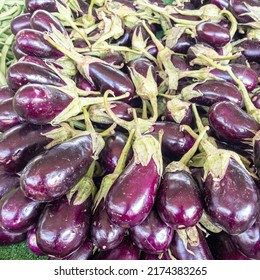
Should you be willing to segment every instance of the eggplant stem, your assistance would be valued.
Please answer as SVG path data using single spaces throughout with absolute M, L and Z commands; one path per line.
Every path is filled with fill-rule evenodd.
M 231 24 L 230 28 L 229 30 L 231 39 L 233 38 L 237 30 L 237 21 L 235 17 L 234 17 L 232 13 L 227 10 L 222 10 L 220 13 L 220 15 L 223 15 L 227 17 Z
M 145 100 L 142 100 L 143 109 L 142 110 L 142 118 L 144 119 L 148 119 L 147 109 L 147 105 Z
M 117 125 L 116 123 L 113 123 L 110 127 L 103 131 L 99 133 L 102 137 L 104 137 L 112 135 L 115 133 L 115 129 Z
M 165 48 L 161 42 L 157 39 L 154 33 L 150 30 L 145 21 L 142 21 L 142 24 L 143 26 L 150 36 L 152 40 L 155 44 L 159 52 L 163 50 Z
M 86 126 L 86 130 L 89 132 L 95 132 L 94 128 L 89 117 L 89 114 L 86 108 L 87 107 L 83 107 L 82 109 L 84 117 L 85 124 Z
M 192 106 L 193 113 L 195 117 L 196 121 L 196 124 L 198 128 L 200 134 L 201 132 L 202 134 L 203 129 L 204 131 L 204 126 L 201 120 L 197 110 L 196 104 L 193 103 Z
M 91 164 L 87 172 L 86 176 L 90 178 L 93 178 L 94 173 L 96 164 L 96 163 L 95 159 Z
M 83 123 L 79 121 L 69 121 L 70 125 L 74 126 L 75 127 L 84 131 L 86 131 L 86 125 Z

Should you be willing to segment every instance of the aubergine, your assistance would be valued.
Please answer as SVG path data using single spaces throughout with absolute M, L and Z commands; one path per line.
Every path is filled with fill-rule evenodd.
M 13 173 L 1 172 L 0 175 L 0 199 L 7 193 L 13 189 L 14 188 L 18 187 L 20 182 L 20 178 L 17 174 Z

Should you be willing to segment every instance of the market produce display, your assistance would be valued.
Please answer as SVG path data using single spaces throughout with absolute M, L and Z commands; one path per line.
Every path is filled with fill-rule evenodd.
M 260 260 L 260 2 L 256 0 L 189 0 L 164 1 L 156 0 L 36 0 L 14 1 L 5 0 L 0 2 L 0 133 L 0 259 L 101 260 Z

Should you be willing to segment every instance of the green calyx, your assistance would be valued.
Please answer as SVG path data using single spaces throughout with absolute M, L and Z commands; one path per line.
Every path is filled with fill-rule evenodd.
M 177 98 L 172 98 L 171 100 L 167 101 L 167 108 L 169 112 L 170 112 L 172 117 L 176 123 L 180 124 L 182 121 L 186 116 L 191 104 L 188 102 L 186 102 Z
M 195 225 L 194 227 L 183 229 L 181 229 L 177 230 L 177 233 L 182 241 L 187 252 L 188 252 L 193 255 L 195 254 L 190 250 L 188 249 L 188 245 L 192 246 L 193 247 L 197 246 L 200 244 L 199 239 L 198 231 Z

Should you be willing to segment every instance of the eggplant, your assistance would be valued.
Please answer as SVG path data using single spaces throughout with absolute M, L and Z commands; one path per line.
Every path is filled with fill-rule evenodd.
M 129 46 L 131 45 L 131 41 L 132 29 L 126 26 L 124 28 L 124 33 L 120 38 L 116 40 L 112 40 L 112 43 L 120 46 Z
M 31 29 L 30 18 L 31 18 L 31 14 L 29 13 L 25 13 L 18 16 L 17 16 L 12 20 L 11 25 L 11 30 L 14 35 L 16 35 L 20 30 L 27 29 Z
M 124 240 L 124 241 L 119 244 L 116 248 L 106 251 L 101 251 L 96 255 L 95 260 L 138 260 L 139 258 L 139 251 L 137 247 L 133 245 L 131 241 L 127 239 Z
M 88 91 L 94 91 L 95 89 L 96 88 L 81 75 L 82 74 L 77 73 L 76 78 L 76 83 L 77 87 L 83 90 Z
M 213 104 L 208 112 L 208 118 L 210 126 L 214 131 L 219 138 L 228 142 L 233 143 L 238 143 L 242 144 L 246 142 L 250 142 L 254 136 L 256 132 L 260 129 L 260 125 L 249 115 L 244 111 L 237 105 L 229 101 L 223 101 Z
M 205 238 L 201 230 L 197 227 L 193 227 L 192 230 L 185 230 L 175 231 L 171 245 L 171 251 L 175 258 L 176 256 L 177 260 L 212 260 L 213 258 L 212 254 L 208 246 Z M 185 243 L 187 244 L 185 247 Z
M 221 9 L 227 8 L 225 9 L 227 9 L 229 5 L 229 0 L 210 0 L 210 3 L 215 5 L 219 7 Z
M 49 125 L 43 126 L 39 126 L 28 124 L 21 124 L 9 130 L 4 133 L 0 142 L 0 168 L 6 172 L 13 172 L 11 173 L 19 172 L 25 167 L 30 160 L 40 153 L 44 151 L 44 147 L 53 140 L 43 135 L 55 129 Z
M 186 71 L 190 70 L 190 66 L 189 65 L 185 60 L 183 57 L 175 55 L 172 55 L 171 57 L 171 61 L 175 68 L 179 69 L 181 71 Z
M 58 12 L 57 5 L 55 0 L 44 0 L 46 1 L 38 0 L 25 0 L 25 10 L 30 13 L 32 13 L 37 10 L 45 10 L 49 12 Z M 58 2 L 60 2 L 59 0 Z
M 35 227 L 31 229 L 27 232 L 26 238 L 26 242 L 29 249 L 35 254 L 39 256 L 41 256 L 45 254 L 39 249 L 36 238 L 36 229 Z
M 26 62 L 18 62 L 14 64 L 8 69 L 8 74 L 7 81 L 10 88 L 14 91 L 16 91 L 24 85 L 33 83 L 34 84 L 43 84 L 56 86 L 60 87 L 65 85 L 64 81 L 57 75 L 51 71 L 46 67 L 38 65 L 34 63 Z
M 242 94 L 236 86 L 231 83 L 223 81 L 217 80 L 207 80 L 206 82 L 199 84 L 195 85 L 192 90 L 198 94 L 193 97 L 193 94 L 190 93 L 191 91 L 189 86 L 182 90 L 182 95 L 184 100 L 188 100 L 197 104 L 206 106 L 210 106 L 218 102 L 223 101 L 229 101 L 234 103 L 241 107 L 243 106 L 243 101 Z
M 242 48 L 242 54 L 247 58 L 249 62 L 253 62 L 260 63 L 260 41 L 256 40 L 245 40 L 235 46 L 237 47 Z
M 210 22 L 201 22 L 203 23 L 199 23 L 196 27 L 196 31 L 199 38 L 200 39 L 204 42 L 214 47 L 215 48 L 219 48 L 224 46 L 229 42 L 231 38 L 229 32 L 229 30 L 216 23 Z
M 36 10 L 32 15 L 30 21 L 31 27 L 36 30 L 43 32 L 52 32 L 52 26 L 53 26 L 59 31 L 64 34 L 67 34 L 67 32 L 65 28 L 60 21 L 49 12 L 45 10 Z
M 195 40 L 190 36 L 186 34 L 182 34 L 179 39 L 178 39 L 176 43 L 176 44 L 170 49 L 176 53 L 187 54 L 189 48 L 194 44 L 195 44 Z
M 260 133 L 258 132 L 253 139 L 253 162 L 257 170 L 257 174 L 260 175 L 260 141 L 259 137 Z
M 65 196 L 51 203 L 47 204 L 39 219 L 37 226 L 36 237 L 37 243 L 41 251 L 47 255 L 62 258 L 66 257 L 73 253 L 82 246 L 86 238 L 89 227 L 89 223 L 92 199 L 90 197 L 82 203 L 78 205 L 73 205 L 73 200 L 69 202 L 67 197 Z
M 16 113 L 13 107 L 13 98 L 10 98 L 5 100 L 0 103 L 0 132 L 4 132 L 10 129 L 11 128 L 16 126 L 22 123 L 23 121 L 21 117 Z
M 260 109 L 260 92 L 258 93 L 257 93 L 253 95 L 251 101 L 252 99 L 252 102 L 257 109 Z
M 91 136 L 86 135 L 84 136 L 79 136 L 55 146 L 44 153 L 37 156 L 27 164 L 21 174 L 21 187 L 27 197 L 39 201 L 45 202 L 54 200 L 60 198 L 76 185 L 86 173 L 93 160 L 94 153 L 95 153 Z
M 42 203 L 34 201 L 26 197 L 25 196 L 19 187 L 8 192 L 5 196 L 1 198 L 0 203 L 0 227 L 12 232 L 22 233 L 23 232 L 27 232 L 37 221 L 42 210 L 44 205 Z
M 102 60 L 111 65 L 115 67 L 116 66 L 118 66 L 122 68 L 123 67 L 125 63 L 124 58 L 122 54 L 118 52 L 107 52 L 103 57 L 102 55 Z
M 100 155 L 100 161 L 102 166 L 106 171 L 108 173 L 113 173 L 117 165 L 118 161 L 123 149 L 126 144 L 127 140 L 127 138 L 124 134 L 120 132 L 116 132 L 115 134 L 108 137 L 105 142 L 105 146 Z M 129 152 L 128 157 L 128 161 L 132 158 L 133 154 L 132 148 Z
M 181 125 L 191 125 L 193 120 L 193 115 L 191 107 L 189 102 L 187 102 L 177 99 L 174 98 L 168 101 L 167 100 L 166 119 L 168 121 L 177 123 Z
M 125 236 L 126 230 L 123 228 L 111 223 L 105 209 L 104 200 L 102 200 L 99 204 L 95 211 L 92 219 L 91 230 L 91 239 L 94 244 L 98 249 L 103 250 L 110 250 L 118 246 L 123 240 Z
M 130 236 L 135 245 L 144 252 L 152 254 L 158 254 L 162 253 L 169 248 L 173 235 L 173 229 L 165 224 L 160 218 L 158 214 L 154 208 L 145 220 L 140 224 L 130 228 L 129 233 L 130 231 Z
M 26 238 L 26 233 L 18 233 L 10 232 L 0 227 L 0 246 L 5 245 L 9 245 L 21 242 L 22 241 Z
M 243 23 L 254 22 L 254 19 L 248 14 L 250 11 L 247 5 L 249 5 L 255 7 L 260 7 L 259 1 L 257 0 L 242 0 L 244 1 L 238 0 L 229 0 L 229 8 L 231 11 L 236 17 L 239 23 Z
M 11 173 L 1 172 L 0 175 L 0 199 L 7 193 L 13 189 L 19 186 L 20 181 L 20 177 L 16 174 L 15 173 Z
M 71 103 L 73 99 L 72 97 L 60 90 L 47 85 L 30 84 L 22 87 L 17 91 L 14 97 L 13 101 L 13 105 L 14 109 L 20 117 L 28 122 L 39 125 L 49 123 Z
M 22 51 L 21 50 L 14 42 L 13 48 L 12 50 L 14 55 L 17 60 L 18 60 L 23 57 L 28 55 L 24 52 Z
M 0 89 L 0 102 L 5 101 L 7 99 L 9 99 L 13 97 L 15 93 L 13 92 L 9 86 L 5 85 L 6 86 L 1 86 Z
M 44 33 L 36 30 L 26 29 L 23 30 L 19 31 L 16 36 L 16 41 L 15 43 L 18 48 L 25 54 L 42 58 L 51 58 L 56 59 L 60 58 L 64 56 L 65 55 L 56 49 L 44 39 Z

